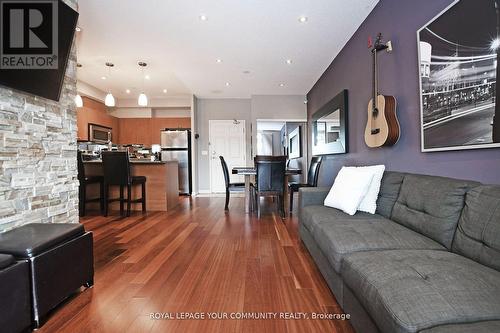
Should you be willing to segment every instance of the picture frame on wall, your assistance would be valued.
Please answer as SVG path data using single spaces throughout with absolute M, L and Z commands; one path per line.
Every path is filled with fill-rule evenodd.
M 426 152 L 500 147 L 500 107 L 496 102 L 498 91 L 496 86 L 497 70 L 497 61 L 500 57 L 500 38 L 497 34 L 497 26 L 500 21 L 499 13 L 495 10 L 495 2 L 488 0 L 457 0 L 417 31 L 421 122 L 421 151 Z
M 302 143 L 301 130 L 301 126 L 299 126 L 289 133 L 288 138 L 288 151 L 289 159 L 293 159 L 302 157 Z

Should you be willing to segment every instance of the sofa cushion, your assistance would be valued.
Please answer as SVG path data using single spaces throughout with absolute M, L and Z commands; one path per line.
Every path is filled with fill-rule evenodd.
M 14 257 L 10 255 L 2 254 L 0 254 L 0 270 L 1 270 L 12 265 L 15 261 Z
M 447 325 L 439 326 L 421 331 L 420 333 L 485 333 L 500 332 L 500 321 L 484 321 L 482 322 L 463 324 Z
M 459 221 L 452 247 L 452 251 L 467 257 L 500 271 L 500 186 L 491 186 L 483 185 L 473 189 L 466 194 L 465 207 Z
M 84 228 L 82 224 L 59 223 L 34 223 L 24 225 L 18 228 L 0 234 L 0 253 L 7 253 L 20 258 L 28 258 L 39 254 L 63 242 L 84 234 Z
M 391 219 L 440 243 L 444 246 L 450 249 L 459 218 L 462 210 L 464 206 L 465 194 L 471 188 L 479 185 L 479 183 L 432 176 L 406 174 L 399 195 L 392 212 Z
M 304 208 L 303 216 L 307 216 L 303 223 L 314 239 L 337 273 L 340 273 L 342 260 L 347 255 L 356 252 L 363 251 L 397 249 L 428 249 L 445 250 L 445 248 L 436 242 L 405 227 L 391 221 L 379 215 L 375 215 L 359 212 L 352 217 L 338 210 L 322 206 L 310 206 Z
M 397 251 L 378 251 L 355 253 L 345 258 L 342 267 L 342 274 L 344 281 L 362 304 L 382 332 L 415 332 L 440 325 L 464 323 L 491 320 L 500 320 L 500 273 L 492 269 L 459 255 L 446 251 L 418 250 L 399 250 Z
M 399 193 L 405 174 L 403 173 L 386 171 L 383 176 L 377 202 L 377 206 L 376 213 L 390 219 L 394 205 L 397 200 Z

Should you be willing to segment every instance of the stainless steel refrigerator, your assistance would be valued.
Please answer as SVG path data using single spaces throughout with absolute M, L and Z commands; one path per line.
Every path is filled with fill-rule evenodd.
M 186 129 L 166 129 L 161 132 L 161 146 L 162 150 L 161 155 L 161 160 L 164 161 L 174 160 L 178 161 L 179 167 L 179 193 L 185 195 L 191 195 L 192 191 L 192 185 L 191 178 L 192 180 L 191 159 L 191 131 Z

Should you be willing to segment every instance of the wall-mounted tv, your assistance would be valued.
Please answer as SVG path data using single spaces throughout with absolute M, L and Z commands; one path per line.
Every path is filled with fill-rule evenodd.
M 78 19 L 78 13 L 60 0 L 38 0 L 28 1 L 0 0 L 0 85 L 57 101 L 59 100 L 68 61 Z

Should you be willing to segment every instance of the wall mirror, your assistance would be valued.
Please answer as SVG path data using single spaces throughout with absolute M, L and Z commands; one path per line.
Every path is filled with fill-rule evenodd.
M 332 100 L 327 103 L 312 116 L 312 149 L 313 155 L 343 154 L 348 152 L 348 136 L 347 132 L 348 128 L 348 95 L 347 90 L 343 90 L 342 92 L 335 96 Z

